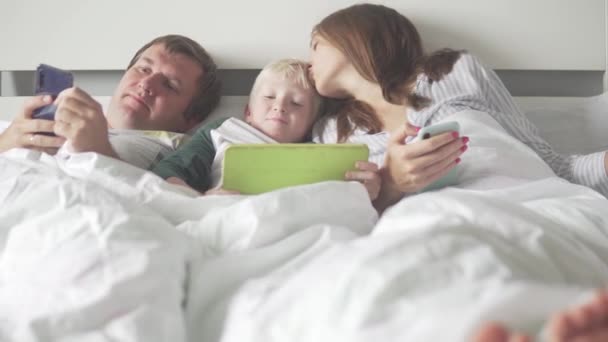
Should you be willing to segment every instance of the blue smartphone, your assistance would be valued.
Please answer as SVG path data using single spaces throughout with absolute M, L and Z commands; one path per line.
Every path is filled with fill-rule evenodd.
M 35 95 L 50 95 L 55 100 L 59 93 L 64 90 L 73 86 L 73 76 L 70 72 L 44 64 L 40 64 L 36 70 L 34 91 Z M 57 108 L 55 104 L 50 104 L 36 109 L 33 113 L 33 118 L 38 119 L 54 120 L 55 112 Z
M 424 127 L 421 128 L 416 137 L 409 143 L 413 143 L 418 141 L 427 139 L 440 134 L 450 132 L 456 132 L 460 133 L 460 126 L 458 122 L 452 121 L 450 122 L 446 122 Z M 439 189 L 448 186 L 453 185 L 458 183 L 458 175 L 457 166 L 449 171 L 446 175 L 433 183 L 422 189 L 420 192 Z

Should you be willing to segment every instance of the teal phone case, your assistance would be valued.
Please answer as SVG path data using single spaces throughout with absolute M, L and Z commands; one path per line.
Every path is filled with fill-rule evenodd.
M 414 141 L 423 140 L 443 133 L 455 131 L 456 132 L 460 132 L 460 126 L 458 122 L 451 121 L 424 127 L 419 131 L 417 137 Z M 419 191 L 422 192 L 438 189 L 457 184 L 458 182 L 458 170 L 459 166 L 458 165 L 451 170 L 443 177 Z
M 286 187 L 332 180 L 343 180 L 347 171 L 356 169 L 355 165 L 356 161 L 367 161 L 370 153 L 366 144 L 238 144 L 230 146 L 226 149 L 223 164 L 223 188 L 227 190 L 236 190 L 244 194 L 257 194 Z

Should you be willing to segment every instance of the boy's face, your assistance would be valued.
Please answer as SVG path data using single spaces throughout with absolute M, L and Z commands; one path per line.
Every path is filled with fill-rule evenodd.
M 280 143 L 291 143 L 302 142 L 308 134 L 315 120 L 318 105 L 313 88 L 306 89 L 293 81 L 279 77 L 270 71 L 260 79 L 250 99 L 249 104 L 245 110 L 245 121 Z

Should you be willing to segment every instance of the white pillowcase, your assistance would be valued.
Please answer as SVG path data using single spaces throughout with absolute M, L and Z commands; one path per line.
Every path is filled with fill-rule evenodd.
M 515 97 L 516 101 L 534 124 L 539 128 L 540 134 L 560 152 L 569 154 L 574 153 L 584 154 L 594 152 L 608 150 L 608 92 L 601 95 L 590 97 Z M 231 116 L 241 118 L 249 96 L 223 96 L 219 106 L 203 124 L 221 118 Z M 22 105 L 27 97 L 0 97 L 0 132 L 6 127 Z M 105 111 L 110 100 L 110 96 L 99 96 L 95 97 L 102 105 Z
M 522 109 L 533 123 L 538 127 L 541 136 L 547 140 L 558 152 L 570 154 L 584 154 L 608 150 L 608 92 L 597 96 L 581 98 L 555 97 L 521 97 L 516 99 Z

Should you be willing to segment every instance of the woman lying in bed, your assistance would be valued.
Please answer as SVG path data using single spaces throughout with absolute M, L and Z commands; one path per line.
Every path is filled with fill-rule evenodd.
M 341 105 L 333 114 L 318 124 L 313 137 L 315 141 L 324 143 L 347 142 L 365 143 L 369 145 L 371 161 L 383 166 L 381 170 L 383 184 L 378 201 L 379 207 L 386 207 L 396 202 L 405 195 L 419 191 L 443 176 L 459 163 L 461 154 L 467 150 L 468 138 L 446 133 L 416 144 L 407 144 L 420 127 L 433 124 L 452 114 L 466 110 L 475 110 L 488 113 L 512 135 L 534 150 L 558 175 L 572 182 L 592 187 L 606 196 L 608 192 L 608 158 L 605 153 L 570 156 L 560 155 L 538 135 L 538 131 L 514 103 L 509 93 L 495 73 L 482 65 L 477 58 L 464 52 L 451 50 L 441 50 L 429 56 L 423 54 L 421 38 L 412 23 L 397 11 L 381 5 L 361 4 L 342 9 L 323 19 L 313 30 L 311 44 L 311 71 L 320 94 L 330 98 L 341 99 Z

